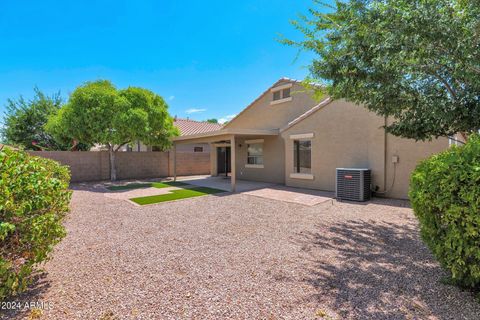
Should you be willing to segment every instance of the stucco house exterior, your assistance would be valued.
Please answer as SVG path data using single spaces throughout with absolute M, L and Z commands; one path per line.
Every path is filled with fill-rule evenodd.
M 174 148 L 179 149 L 185 144 L 205 143 L 210 145 L 211 175 L 231 175 L 232 190 L 235 190 L 236 179 L 277 183 L 289 186 L 334 191 L 336 168 L 342 167 L 357 168 L 370 168 L 372 172 L 372 188 L 379 194 L 394 198 L 407 198 L 410 174 L 420 160 L 449 147 L 449 138 L 441 138 L 428 142 L 418 142 L 386 134 L 382 127 L 388 119 L 379 116 L 358 105 L 341 100 L 333 100 L 327 97 L 321 102 L 315 101 L 312 96 L 312 91 L 304 87 L 300 81 L 283 78 L 275 83 L 227 124 L 218 130 L 181 136 L 174 139 Z

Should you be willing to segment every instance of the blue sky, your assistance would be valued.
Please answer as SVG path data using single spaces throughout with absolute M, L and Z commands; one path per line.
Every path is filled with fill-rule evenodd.
M 303 52 L 296 61 L 297 49 L 284 46 L 277 42 L 280 33 L 291 39 L 301 39 L 301 35 L 288 23 L 300 13 L 305 13 L 312 4 L 311 0 L 255 1 L 175 1 L 131 0 L 33 1 L 1 0 L 0 7 L 0 112 L 2 116 L 7 98 L 22 94 L 26 97 L 31 97 L 33 87 L 37 86 L 47 94 L 60 90 L 65 98 L 78 85 L 87 80 L 109 79 L 119 87 L 140 86 L 147 88 L 163 96 L 169 104 L 171 114 L 200 120 L 210 118 L 226 118 L 239 112 L 281 76 L 303 79 L 308 73 L 305 67 L 313 56 Z

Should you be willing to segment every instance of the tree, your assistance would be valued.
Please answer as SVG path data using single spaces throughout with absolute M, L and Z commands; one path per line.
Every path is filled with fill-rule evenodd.
M 173 120 L 168 113 L 168 106 L 162 98 L 149 90 L 133 87 L 122 90 L 118 90 L 108 81 L 101 80 L 93 82 L 88 82 L 78 87 L 71 95 L 67 104 L 47 123 L 47 129 L 55 135 L 65 135 L 72 136 L 77 140 L 95 144 L 106 145 L 109 151 L 111 180 L 116 180 L 115 159 L 116 152 L 123 146 L 134 141 L 139 140 L 146 144 L 159 146 L 164 149 L 170 147 L 171 143 L 170 138 L 179 133 L 173 125 Z
M 319 7 L 310 10 L 311 15 L 293 23 L 305 35 L 305 39 L 299 42 L 288 40 L 282 42 L 316 53 L 316 57 L 310 66 L 311 77 L 323 83 L 328 94 L 335 98 L 342 98 L 360 104 L 379 115 L 395 119 L 385 129 L 396 136 L 422 140 L 462 133 L 465 137 L 480 129 L 480 7 L 477 0 L 351 0 L 346 2 L 336 1 L 335 6 L 329 6 L 329 13 L 323 13 Z
M 9 99 L 7 103 L 4 124 L 2 130 L 3 140 L 8 144 L 20 146 L 28 150 L 36 150 L 40 149 L 55 150 L 69 150 L 72 146 L 72 140 L 62 136 L 61 139 L 56 139 L 44 129 L 49 117 L 60 109 L 63 102 L 59 92 L 49 97 L 41 92 L 38 88 L 34 88 L 34 97 L 30 100 L 26 100 L 21 96 L 17 99 Z M 84 148 L 89 147 L 85 145 L 80 146 Z
M 206 122 L 211 123 L 218 124 L 218 119 L 214 118 L 205 120 Z

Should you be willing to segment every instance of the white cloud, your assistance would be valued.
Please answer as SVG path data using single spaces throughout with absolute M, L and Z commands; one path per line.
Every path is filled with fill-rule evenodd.
M 218 122 L 222 124 L 233 119 L 236 115 L 237 114 L 230 114 L 232 115 L 228 115 L 223 117 L 219 119 L 218 118 Z
M 172 95 L 168 97 L 168 100 L 171 101 L 175 99 L 175 97 L 176 96 Z
M 191 109 L 188 109 L 184 112 L 187 114 L 200 113 L 205 111 L 208 109 L 193 108 L 189 108 Z

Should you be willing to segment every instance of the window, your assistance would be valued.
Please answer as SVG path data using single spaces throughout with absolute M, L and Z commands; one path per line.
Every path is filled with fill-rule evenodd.
M 252 165 L 262 165 L 263 163 L 263 144 L 261 143 L 256 143 L 254 144 L 248 144 L 247 153 L 247 164 Z
M 311 140 L 294 140 L 294 172 L 304 174 L 311 174 Z
M 290 97 L 290 88 L 286 88 L 286 89 L 275 91 L 273 93 L 273 101 L 275 101 L 288 98 Z
M 281 91 L 276 91 L 274 92 L 273 93 L 273 99 L 274 101 L 282 99 L 281 98 Z
M 203 147 L 199 147 L 198 146 L 194 147 L 194 152 L 203 152 Z

